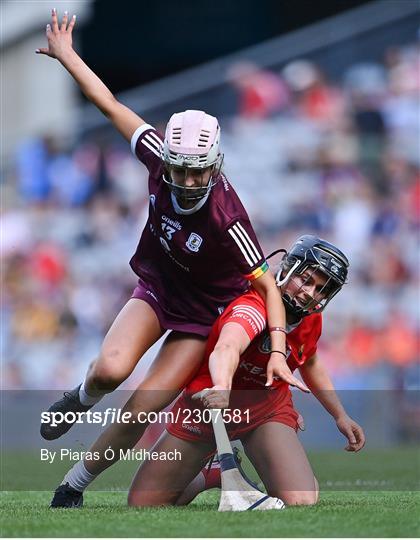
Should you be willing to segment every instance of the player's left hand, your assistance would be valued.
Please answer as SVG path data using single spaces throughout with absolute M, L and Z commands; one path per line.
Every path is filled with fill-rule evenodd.
M 67 54 L 72 50 L 72 32 L 76 22 L 76 14 L 69 18 L 68 13 L 65 11 L 60 23 L 56 9 L 52 9 L 51 18 L 51 24 L 48 24 L 46 28 L 46 34 L 48 45 L 48 47 L 40 48 L 36 49 L 35 53 L 46 55 L 56 59 L 62 61 Z
M 229 404 L 230 395 L 230 391 L 225 388 L 216 385 L 215 387 L 204 389 L 204 390 L 193 395 L 191 399 L 200 399 L 205 407 L 211 409 L 223 409 L 228 408 Z
M 310 393 L 310 391 L 303 382 L 296 378 L 292 373 L 288 366 L 286 361 L 281 355 L 277 354 L 272 354 L 269 361 L 266 374 L 267 376 L 267 381 L 265 386 L 272 386 L 274 375 L 280 378 L 291 386 L 297 387 L 304 392 Z
M 348 439 L 348 444 L 345 448 L 346 451 L 353 452 L 357 452 L 362 449 L 365 444 L 365 437 L 363 429 L 351 418 L 347 415 L 337 418 L 336 423 L 337 427 L 342 434 Z

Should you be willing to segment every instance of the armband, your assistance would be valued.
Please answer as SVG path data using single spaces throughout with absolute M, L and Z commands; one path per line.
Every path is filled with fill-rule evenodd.
M 285 328 L 284 327 L 274 326 L 275 327 L 270 327 L 268 328 L 269 332 L 273 332 L 275 331 L 282 332 L 286 334 L 287 332 Z
M 285 360 L 287 357 L 286 353 L 279 350 L 272 350 L 271 349 L 270 354 L 274 353 L 278 353 L 284 356 Z

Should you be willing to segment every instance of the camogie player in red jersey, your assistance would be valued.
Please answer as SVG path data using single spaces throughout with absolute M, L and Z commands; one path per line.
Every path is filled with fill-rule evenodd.
M 267 378 L 266 369 L 272 348 L 265 306 L 259 295 L 251 289 L 230 304 L 214 325 L 208 339 L 204 362 L 195 378 L 190 382 L 172 409 L 174 420 L 152 450 L 167 453 L 176 449 L 182 457 L 179 461 L 147 461 L 142 464 L 133 481 L 129 495 L 129 504 L 135 506 L 185 504 L 201 490 L 204 483 L 197 475 L 208 457 L 215 449 L 213 429 L 204 408 L 225 409 L 224 416 L 230 439 L 240 439 L 248 456 L 266 487 L 268 495 L 282 499 L 287 504 L 315 504 L 318 498 L 318 486 L 305 452 L 296 434 L 298 415 L 294 408 L 289 385 L 276 376 Z M 291 371 L 298 369 L 308 387 L 335 420 L 338 428 L 348 440 L 347 451 L 359 451 L 366 441 L 362 428 L 347 415 L 322 364 L 317 357 L 317 343 L 322 331 L 322 317 L 321 312 L 347 281 L 348 261 L 344 254 L 333 245 L 312 235 L 305 235 L 298 240 L 284 258 L 276 279 L 281 291 L 287 314 L 287 362 Z M 196 401 L 197 392 L 203 394 L 202 403 Z
M 221 170 L 220 131 L 217 119 L 201 111 L 187 111 L 172 115 L 164 137 L 135 113 L 119 102 L 72 48 L 72 32 L 76 19 L 65 12 L 60 23 L 54 9 L 51 24 L 47 24 L 46 35 L 49 47 L 37 49 L 37 53 L 57 59 L 72 76 L 88 99 L 107 116 L 120 133 L 129 141 L 136 157 L 147 167 L 149 174 L 149 216 L 136 251 L 130 263 L 139 280 L 133 294 L 116 318 L 105 338 L 98 358 L 91 364 L 84 382 L 51 406 L 48 411 L 52 413 L 86 412 L 106 394 L 117 388 L 131 373 L 143 355 L 167 330 L 171 330 L 151 368 L 139 389 L 161 391 L 143 393 L 140 406 L 133 398 L 126 406 L 126 410 L 158 411 L 169 404 L 197 371 L 204 352 L 206 339 L 216 318 L 232 300 L 245 291 L 250 281 L 266 307 L 271 327 L 285 326 L 284 307 L 246 212 L 234 190 Z M 102 455 L 109 445 L 118 443 L 120 448 L 132 448 L 148 425 L 139 423 L 134 426 L 114 425 L 102 435 L 93 449 Z M 285 360 L 285 339 L 283 333 L 273 332 L 271 336 L 277 352 L 272 354 L 267 371 L 306 391 L 306 387 L 291 372 Z M 41 435 L 48 440 L 59 438 L 71 428 L 72 421 L 57 423 L 46 421 L 41 424 Z M 82 477 L 87 479 L 103 471 L 111 463 L 101 459 L 80 465 Z

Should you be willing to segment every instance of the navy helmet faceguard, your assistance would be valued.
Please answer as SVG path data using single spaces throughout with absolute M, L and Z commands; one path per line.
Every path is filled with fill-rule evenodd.
M 280 269 L 276 275 L 276 284 L 281 287 L 286 284 L 296 276 L 301 275 L 308 270 L 306 277 L 297 290 L 292 295 L 287 291 L 287 287 L 283 287 L 283 299 L 286 309 L 293 315 L 300 318 L 317 312 L 321 312 L 347 281 L 349 262 L 346 256 L 334 245 L 313 235 L 302 235 L 295 243 L 283 258 Z M 311 300 L 302 305 L 297 298 L 300 292 L 315 273 L 321 273 L 327 278 L 322 287 Z

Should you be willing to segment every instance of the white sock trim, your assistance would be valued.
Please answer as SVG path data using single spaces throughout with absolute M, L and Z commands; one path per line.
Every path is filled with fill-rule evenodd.
M 90 406 L 94 405 L 99 402 L 102 398 L 104 394 L 102 395 L 96 396 L 92 396 L 87 393 L 85 389 L 85 381 L 84 381 L 81 386 L 79 390 L 79 398 L 82 405 L 86 406 Z
M 62 484 L 68 483 L 72 488 L 78 491 L 83 492 L 90 483 L 95 479 L 97 475 L 90 474 L 84 465 L 83 460 L 81 460 L 74 465 L 68 472 L 65 476 L 63 480 Z

